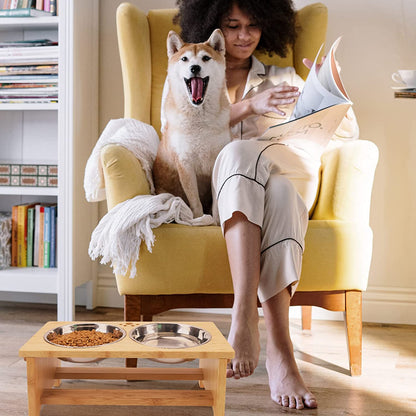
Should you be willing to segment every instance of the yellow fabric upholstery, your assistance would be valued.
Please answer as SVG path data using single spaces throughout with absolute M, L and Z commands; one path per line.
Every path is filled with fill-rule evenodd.
M 372 184 L 378 155 L 377 147 L 369 141 L 358 140 L 327 152 L 323 158 L 321 191 L 307 231 L 303 269 L 298 291 L 366 290 L 372 250 L 372 232 L 369 226 L 369 210 Z M 156 239 L 153 252 L 149 253 L 144 245 L 140 248 L 140 257 L 137 267 L 137 276 L 133 279 L 123 276 L 116 276 L 119 293 L 131 295 L 210 293 L 232 293 L 232 284 L 224 240 L 219 226 L 192 227 L 166 223 L 154 231 Z M 166 40 L 168 31 L 173 27 L 172 20 L 175 10 L 152 10 L 147 16 L 128 3 L 124 3 L 118 8 L 117 17 L 118 34 L 125 95 L 125 116 L 152 123 L 158 132 L 160 128 L 160 100 L 167 67 Z M 103 149 L 101 156 L 106 185 L 108 208 L 136 195 L 148 193 L 149 189 L 144 173 L 139 163 L 129 151 L 117 145 L 108 145 Z M 327 21 L 327 8 L 319 2 L 301 9 L 297 15 L 298 23 L 302 28 L 294 49 L 285 60 L 273 60 L 281 65 L 293 65 L 302 76 L 307 76 L 301 61 L 303 57 L 313 58 L 325 37 Z

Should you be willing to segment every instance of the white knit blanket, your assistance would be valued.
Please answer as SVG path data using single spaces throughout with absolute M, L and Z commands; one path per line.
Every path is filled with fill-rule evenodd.
M 96 144 L 86 165 L 84 180 L 84 188 L 88 202 L 95 202 L 105 199 L 105 187 L 102 168 L 100 161 L 100 150 L 107 144 L 114 143 L 125 147 L 134 153 L 139 160 L 145 172 L 153 195 L 140 195 L 116 205 L 102 218 L 92 234 L 89 249 L 89 255 L 94 260 L 100 256 L 102 265 L 110 262 L 115 274 L 125 275 L 130 267 L 130 279 L 136 276 L 136 263 L 139 258 L 139 251 L 142 241 L 146 244 L 147 249 L 151 252 L 155 239 L 152 229 L 158 227 L 164 223 L 175 222 L 179 224 L 198 226 L 211 225 L 215 223 L 211 215 L 207 215 L 194 219 L 191 210 L 182 199 L 166 193 L 155 196 L 151 170 L 156 156 L 159 139 L 153 127 L 139 121 L 131 119 L 117 119 L 109 122 Z

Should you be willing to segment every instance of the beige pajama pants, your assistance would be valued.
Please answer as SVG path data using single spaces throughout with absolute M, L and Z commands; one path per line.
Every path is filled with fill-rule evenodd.
M 261 227 L 261 267 L 258 294 L 260 301 L 265 302 L 288 286 L 294 294 L 300 276 L 305 236 L 309 217 L 308 213 L 315 201 L 319 180 L 320 162 L 312 158 L 305 151 L 275 142 L 255 140 L 232 141 L 218 155 L 213 172 L 214 216 L 218 217 L 224 231 L 224 223 L 236 212 L 242 212 L 249 221 Z

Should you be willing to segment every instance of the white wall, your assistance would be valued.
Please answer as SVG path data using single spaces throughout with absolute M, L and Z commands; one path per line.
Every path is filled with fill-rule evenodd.
M 416 175 L 411 171 L 416 164 L 416 99 L 395 99 L 392 88 L 391 73 L 398 69 L 416 68 L 416 0 L 326 0 L 329 12 L 328 45 L 340 35 L 344 37 L 336 55 L 341 65 L 344 83 L 354 103 L 354 108 L 361 128 L 361 137 L 375 142 L 380 149 L 380 161 L 377 169 L 372 200 L 371 223 L 374 233 L 374 250 L 368 290 L 364 296 L 364 321 L 416 324 L 416 257 L 412 239 L 416 232 Z M 115 11 L 121 1 L 100 0 L 100 129 L 102 130 L 110 119 L 123 117 L 123 100 L 122 85 L 116 38 Z M 101 266 L 98 290 L 98 304 L 122 304 L 115 294 L 114 281 L 110 268 Z M 174 0 L 131 0 L 135 5 L 146 11 L 152 8 L 168 8 L 176 6 Z M 299 7 L 315 2 L 310 0 L 296 0 L 295 4 Z M 100 208 L 102 216 L 107 210 L 103 203 Z M 327 316 L 319 311 L 318 316 Z

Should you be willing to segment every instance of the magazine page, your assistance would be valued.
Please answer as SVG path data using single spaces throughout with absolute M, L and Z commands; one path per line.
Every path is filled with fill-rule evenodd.
M 295 146 L 298 141 L 300 146 L 306 140 L 315 143 L 317 152 L 321 148 L 326 146 L 334 134 L 352 104 L 341 81 L 335 58 L 335 51 L 341 38 L 338 38 L 331 47 L 330 52 L 317 73 L 316 64 L 322 45 L 311 68 L 304 87 L 289 121 L 269 127 L 266 131 L 258 140 L 267 141 L 275 140 L 284 143 L 290 143 Z
M 292 120 L 269 128 L 258 140 L 265 141 L 277 140 L 283 143 L 285 142 L 293 144 L 297 141 L 302 141 L 306 140 L 314 142 L 319 147 L 323 146 L 325 147 L 333 135 L 350 107 L 351 103 L 344 103 L 331 106 L 315 112 L 295 120 Z
M 318 72 L 317 77 L 322 86 L 335 95 L 341 98 L 349 99 L 348 95 L 344 87 L 340 76 L 335 57 L 335 53 L 341 40 L 341 36 L 335 40 L 335 41 L 331 47 L 327 59 L 325 59 L 319 71 Z
M 335 51 L 339 44 L 341 38 L 338 38 L 331 47 L 330 51 L 318 72 L 316 68 L 317 60 L 323 45 L 321 47 L 316 56 L 294 110 L 289 120 L 296 119 L 333 105 L 345 103 L 351 103 L 342 84 L 336 64 L 335 55 Z

